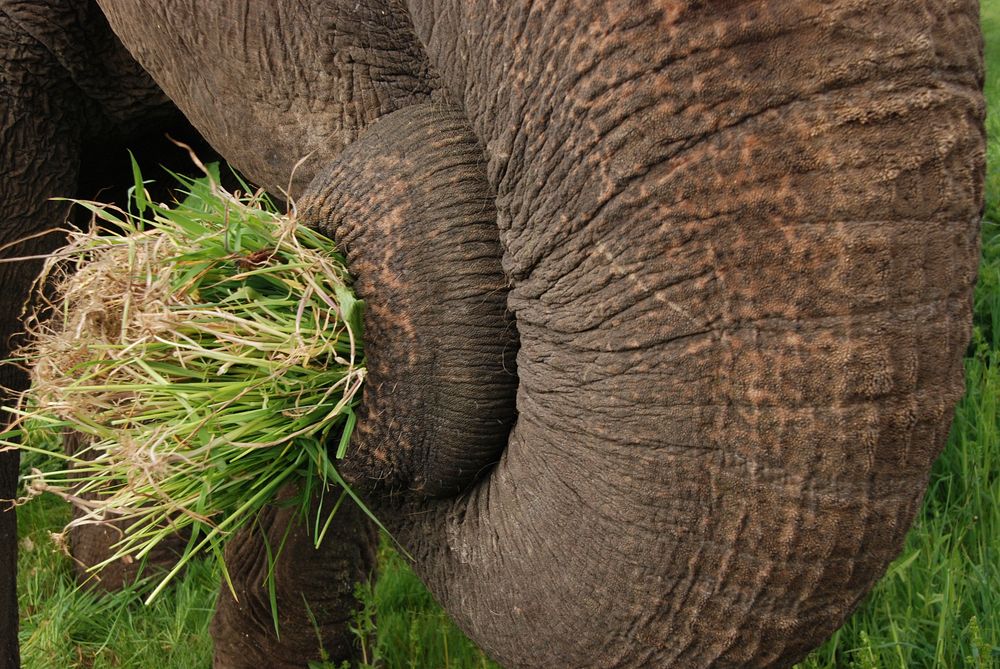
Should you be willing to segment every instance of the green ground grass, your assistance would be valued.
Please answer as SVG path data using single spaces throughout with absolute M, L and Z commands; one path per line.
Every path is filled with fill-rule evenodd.
M 988 221 L 1000 221 L 1000 0 L 983 0 L 982 7 L 988 66 L 987 96 L 990 102 L 987 196 L 987 218 L 983 238 L 983 259 L 977 291 L 975 335 L 967 361 L 967 394 L 958 407 L 949 444 L 936 464 L 922 511 L 907 538 L 905 549 L 855 615 L 823 646 L 797 667 L 801 669 L 928 667 L 1000 667 L 1000 339 L 1000 226 Z M 22 612 L 22 648 L 25 669 L 87 669 L 122 668 L 207 669 L 210 665 L 210 643 L 207 632 L 218 579 L 205 565 L 195 565 L 169 592 L 145 608 L 131 592 L 102 598 L 75 589 L 69 559 L 57 551 L 48 534 L 65 522 L 67 511 L 60 503 L 47 499 L 22 508 L 19 586 Z M 366 609 L 356 624 L 370 664 L 393 669 L 482 669 L 495 667 L 454 627 L 399 556 L 383 548 L 380 577 L 376 590 L 360 593 Z M 377 636 L 371 618 L 377 612 Z

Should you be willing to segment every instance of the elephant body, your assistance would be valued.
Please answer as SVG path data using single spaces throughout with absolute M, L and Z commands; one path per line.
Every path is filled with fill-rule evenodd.
M 788 667 L 836 629 L 898 553 L 963 388 L 961 357 L 969 336 L 984 164 L 981 40 L 976 0 L 699 1 L 505 2 L 490 0 L 175 3 L 99 0 L 110 27 L 154 83 L 214 147 L 253 181 L 299 199 L 300 219 L 330 232 L 346 249 L 367 314 L 370 378 L 344 472 L 414 558 L 417 572 L 461 627 L 505 667 Z M 218 667 L 262 666 L 270 658 L 301 665 L 316 652 L 308 642 L 270 640 L 270 618 L 249 547 L 261 538 L 246 532 L 229 545 L 244 604 L 221 601 L 215 627 Z M 277 585 L 282 594 L 318 590 L 321 601 L 338 601 L 370 557 L 371 527 L 355 517 L 344 520 L 340 545 L 300 551 Z M 0 85 L 18 91 L 14 42 L 48 59 L 73 49 L 40 49 L 18 2 L 3 0 Z M 33 147 L 80 143 L 49 105 L 0 102 L 3 120 L 32 119 L 21 146 Z M 74 190 L 74 175 L 45 180 L 45 193 L 18 184 L 0 204 L 20 203 L 25 221 L 42 220 L 40 197 Z M 44 75 L 54 86 L 90 86 L 57 58 Z M 5 210 L 0 235 L 39 229 Z M 318 616 L 333 636 L 345 617 L 340 604 Z M 43 174 L 52 161 L 36 158 L 28 171 Z M 13 571 L 12 549 L 0 557 L 5 575 Z M 10 641 L 10 610 L 0 637 Z

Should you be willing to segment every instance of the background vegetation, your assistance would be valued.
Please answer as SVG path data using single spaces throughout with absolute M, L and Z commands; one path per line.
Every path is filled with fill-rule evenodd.
M 974 335 L 966 359 L 967 393 L 957 409 L 949 444 L 936 465 L 921 513 L 908 536 L 905 549 L 854 616 L 827 643 L 799 665 L 799 669 L 927 667 L 971 667 L 982 669 L 1000 666 L 1000 412 L 1000 178 L 1000 0 L 982 0 L 982 18 L 986 42 L 989 149 L 982 265 L 976 294 Z M 101 597 L 76 590 L 68 557 L 58 552 L 48 532 L 59 529 L 69 513 L 58 500 L 37 500 L 21 510 L 21 555 L 19 581 L 22 615 L 21 638 L 25 669 L 57 667 L 88 669 L 121 668 L 208 669 L 211 650 L 207 629 L 219 580 L 205 565 L 194 564 L 184 579 L 149 607 L 142 607 L 132 591 Z M 399 556 L 384 546 L 377 588 L 358 592 L 364 607 L 355 629 L 369 664 L 390 669 L 464 669 L 496 667 L 455 628 Z

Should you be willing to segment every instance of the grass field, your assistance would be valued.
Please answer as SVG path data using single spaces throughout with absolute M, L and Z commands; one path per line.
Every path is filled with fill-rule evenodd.
M 821 648 L 799 665 L 799 669 L 930 667 L 1000 667 L 1000 226 L 989 221 L 1000 221 L 1000 0 L 983 0 L 982 7 L 988 66 L 987 96 L 990 103 L 986 226 L 983 235 L 983 259 L 977 291 L 975 334 L 966 363 L 968 392 L 958 407 L 948 447 L 935 466 L 922 511 L 909 534 L 904 551 L 855 615 Z M 205 565 L 194 565 L 185 578 L 150 607 L 142 607 L 131 592 L 101 598 L 75 590 L 68 558 L 57 553 L 48 533 L 64 523 L 68 511 L 54 499 L 34 502 L 21 510 L 21 553 L 19 582 L 22 612 L 22 650 L 26 669 L 57 667 L 87 669 L 122 668 L 207 669 L 210 665 L 210 643 L 207 632 L 218 579 Z M 383 548 L 380 579 L 374 592 L 360 593 L 366 609 L 356 622 L 370 664 L 394 669 L 495 668 L 450 622 L 402 560 L 394 552 Z M 378 614 L 376 638 L 371 613 Z

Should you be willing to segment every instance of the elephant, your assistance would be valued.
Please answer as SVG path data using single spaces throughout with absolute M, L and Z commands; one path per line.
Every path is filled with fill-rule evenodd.
M 900 550 L 963 389 L 962 355 L 969 338 L 984 179 L 983 74 L 977 0 L 718 0 L 549 0 L 342 0 L 182 3 L 159 0 L 0 0 L 0 241 L 8 253 L 45 255 L 58 241 L 39 235 L 66 215 L 49 197 L 76 192 L 90 153 L 186 119 L 208 144 L 254 183 L 294 201 L 299 220 L 332 234 L 345 250 L 365 312 L 368 378 L 343 473 L 413 559 L 414 568 L 453 619 L 486 652 L 506 667 L 785 667 L 798 661 L 840 626 Z M 315 657 L 318 632 L 336 657 L 350 658 L 349 615 L 353 583 L 372 571 L 376 534 L 362 513 L 347 511 L 318 550 L 282 507 L 274 506 L 256 528 L 233 537 L 226 550 L 237 598 L 222 587 L 213 625 L 216 667 L 302 666 Z M 14 514 L 0 512 L 2 669 L 17 667 Z M 291 529 L 275 580 L 283 634 L 276 638 L 262 585 L 262 541 Z M 17 331 L 17 311 L 37 266 L 0 262 L 4 290 L 3 341 Z M 0 498 L 12 496 L 17 460 L 3 454 Z M 0 380 L 9 388 L 24 387 L 23 373 L 7 365 Z

